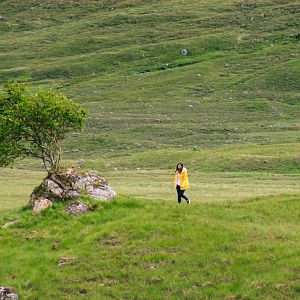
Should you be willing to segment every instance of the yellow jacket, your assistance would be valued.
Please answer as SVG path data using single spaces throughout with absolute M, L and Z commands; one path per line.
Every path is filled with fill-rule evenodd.
M 180 188 L 181 190 L 185 190 L 190 188 L 187 172 L 187 170 L 184 166 L 183 169 L 181 173 L 180 174 Z M 178 172 L 179 171 L 176 171 L 175 174 L 174 181 L 174 185 L 176 189 Z

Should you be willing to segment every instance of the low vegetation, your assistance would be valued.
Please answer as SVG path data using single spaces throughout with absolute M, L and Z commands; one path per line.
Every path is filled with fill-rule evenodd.
M 276 196 L 253 197 L 234 202 L 209 203 L 177 206 L 167 201 L 145 201 L 124 197 L 112 202 L 99 204 L 97 210 L 81 217 L 71 218 L 63 210 L 63 205 L 56 205 L 39 215 L 33 217 L 31 211 L 25 210 L 4 217 L 7 221 L 18 220 L 6 229 L 0 228 L 1 247 L 0 252 L 3 263 L 0 272 L 1 282 L 15 288 L 23 299 L 88 299 L 259 299 L 297 299 L 300 293 L 299 278 L 299 225 L 299 196 L 280 195 Z
M 300 7 L 297 0 L 260 1 L 226 0 L 145 1 L 137 0 L 69 1 L 5 0 L 0 2 L 0 91 L 8 80 L 31 81 L 30 93 L 49 88 L 77 101 L 91 114 L 85 131 L 72 134 L 65 140 L 63 157 L 65 166 L 75 165 L 87 170 L 92 170 L 107 178 L 120 197 L 114 202 L 99 203 L 83 197 L 82 201 L 96 206 L 97 210 L 73 219 L 64 212 L 64 203 L 54 205 L 39 215 L 34 215 L 26 207 L 30 194 L 46 175 L 39 163 L 28 159 L 16 162 L 16 169 L 2 169 L 0 177 L 0 225 L 15 222 L 6 228 L 0 227 L 0 285 L 14 287 L 22 299 L 209 299 L 235 300 L 300 299 L 299 275 L 300 271 L 299 174 L 300 67 L 299 36 Z M 174 168 L 178 161 L 183 161 L 188 168 L 191 184 L 189 192 L 193 204 L 177 206 L 172 183 Z

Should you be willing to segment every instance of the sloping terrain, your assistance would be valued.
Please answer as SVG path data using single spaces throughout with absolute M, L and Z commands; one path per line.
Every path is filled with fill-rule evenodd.
M 199 0 L 148 0 L 66 1 L 9 0 L 0 2 L 0 91 L 7 80 L 31 80 L 34 88 L 51 88 L 62 92 L 89 109 L 90 117 L 86 130 L 68 137 L 65 143 L 65 165 L 71 165 L 84 158 L 83 168 L 94 170 L 107 177 L 120 196 L 115 202 L 97 203 L 85 197 L 83 201 L 97 207 L 95 211 L 73 219 L 64 212 L 64 204 L 58 204 L 36 216 L 25 207 L 30 193 L 44 175 L 39 162 L 28 160 L 17 163 L 18 168 L 0 170 L 0 286 L 10 286 L 24 299 L 220 299 L 224 300 L 277 299 L 299 299 L 300 245 L 299 235 L 300 67 L 300 5 L 298 0 L 233 1 Z M 176 196 L 172 188 L 173 168 L 180 159 L 188 166 L 192 190 L 188 192 L 193 204 L 176 206 Z M 1 225 L 11 221 L 15 222 L 6 228 Z
M 90 112 L 90 121 L 85 132 L 70 138 L 66 144 L 66 158 L 82 157 L 86 159 L 97 159 L 103 168 L 105 161 L 117 168 L 152 167 L 156 163 L 151 159 L 131 166 L 130 162 L 145 156 L 164 157 L 174 165 L 179 157 L 190 163 L 179 150 L 188 151 L 193 159 L 201 162 L 201 154 L 194 151 L 220 148 L 222 152 L 231 154 L 232 148 L 223 148 L 224 145 L 232 145 L 235 150 L 238 145 L 267 145 L 275 165 L 281 163 L 278 154 L 283 148 L 283 158 L 288 157 L 287 164 L 299 169 L 299 156 L 290 153 L 290 149 L 299 149 L 300 83 L 299 35 L 300 5 L 297 1 L 201 1 L 53 1 L 44 2 L 35 1 L 1 1 L 0 10 L 3 19 L 0 23 L 0 82 L 30 77 L 35 86 L 57 89 L 83 104 Z M 264 151 L 264 147 L 255 150 L 250 146 L 248 162 L 241 168 L 252 169 L 256 159 L 255 155 Z M 255 169 L 274 171 L 272 164 L 260 164 Z M 159 167 L 168 167 L 167 162 L 160 162 Z M 187 56 L 181 53 L 181 49 L 187 49 Z M 222 170 L 217 163 L 213 169 Z M 240 169 L 239 165 L 234 165 L 235 171 Z M 176 160 L 168 153 L 175 153 Z

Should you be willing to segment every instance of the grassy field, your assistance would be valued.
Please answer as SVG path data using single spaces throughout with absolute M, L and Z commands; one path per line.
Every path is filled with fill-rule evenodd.
M 15 224 L 6 229 L 0 228 L 0 253 L 2 262 L 0 272 L 1 283 L 15 288 L 22 299 L 198 299 L 299 299 L 300 293 L 299 271 L 300 266 L 299 211 L 299 194 L 255 197 L 234 201 L 205 203 L 195 202 L 191 206 L 185 205 L 177 206 L 169 201 L 144 201 L 126 197 L 122 197 L 114 202 L 99 204 L 97 210 L 81 217 L 71 218 L 64 213 L 62 205 L 58 205 L 37 216 L 26 210 L 0 217 L 6 221 L 17 220 Z M 64 257 L 65 264 L 59 266 L 59 262 Z
M 29 197 L 32 192 L 34 187 L 40 184 L 41 181 L 45 174 L 41 172 L 35 172 L 28 170 L 1 169 L 0 184 L 1 188 L 0 193 L 0 212 L 7 211 L 18 208 L 27 204 L 29 200 Z
M 35 169 L 27 162 L 22 169 L 3 169 L 0 178 L 1 185 L 0 200 L 0 225 L 10 221 L 17 221 L 8 228 L 0 228 L 0 256 L 3 263 L 0 270 L 1 285 L 14 287 L 22 299 L 222 299 L 230 300 L 241 299 L 298 299 L 300 295 L 299 273 L 300 269 L 300 239 L 298 233 L 300 229 L 300 193 L 299 174 L 290 174 L 247 172 L 207 172 L 189 171 L 192 189 L 187 192 L 192 200 L 192 205 L 177 205 L 175 193 L 172 186 L 173 170 L 103 170 L 106 177 L 121 197 L 112 203 L 97 203 L 97 210 L 79 218 L 70 218 L 64 212 L 62 203 L 36 216 L 26 209 L 29 194 L 46 174 Z M 59 266 L 60 259 L 66 259 L 66 264 Z M 83 199 L 86 203 L 95 204 L 92 200 Z
M 84 170 L 92 170 L 106 177 L 120 196 L 118 200 L 110 203 L 97 203 L 97 210 L 79 218 L 68 218 L 61 203 L 36 216 L 26 209 L 30 193 L 45 175 L 39 162 L 28 160 L 17 162 L 16 169 L 0 169 L 0 225 L 16 219 L 15 224 L 6 229 L 0 226 L 0 286 L 12 286 L 23 299 L 168 299 L 279 300 L 300 298 L 300 214 L 300 151 L 300 6 L 297 0 L 236 1 L 194 0 L 133 0 L 69 1 L 3 0 L 0 5 L 0 92 L 7 80 L 24 80 L 31 77 L 32 89 L 49 88 L 62 92 L 89 110 L 89 120 L 85 131 L 68 136 L 64 145 L 64 166 L 72 166 L 82 159 Z M 178 161 L 183 161 L 189 171 L 192 205 L 177 206 L 173 183 L 173 169 Z M 66 265 L 58 266 L 61 257 L 68 257 Z M 187 49 L 187 55 L 182 55 L 181 49 Z
M 191 184 L 191 188 L 187 193 L 194 203 L 203 203 L 234 201 L 242 201 L 255 196 L 262 196 L 288 194 L 292 195 L 300 194 L 300 174 L 279 174 L 251 172 L 212 172 L 208 173 L 195 171 L 190 171 L 189 176 Z M 167 200 L 176 203 L 176 193 L 173 186 L 173 174 L 172 170 L 138 170 L 134 171 L 130 170 L 115 170 L 113 171 L 97 172 L 101 175 L 108 179 L 109 183 L 120 195 L 127 196 L 142 200 Z M 1 187 L 0 196 L 0 212 L 6 212 L 12 209 L 16 209 L 28 203 L 29 197 L 35 186 L 37 186 L 46 175 L 43 171 L 39 171 L 16 169 L 3 169 L 0 178 Z

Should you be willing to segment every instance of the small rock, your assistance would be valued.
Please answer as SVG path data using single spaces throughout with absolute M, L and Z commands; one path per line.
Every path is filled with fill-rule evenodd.
M 64 209 L 70 215 L 75 216 L 84 214 L 90 210 L 88 205 L 79 201 L 74 201 Z
M 52 201 L 48 200 L 50 199 L 45 198 L 41 198 L 43 197 L 39 198 L 35 200 L 33 210 L 32 208 L 33 213 L 39 213 L 43 210 L 51 206 L 52 205 Z
M 180 52 L 181 50 L 181 55 L 187 56 L 186 55 L 188 54 L 188 50 L 186 49 L 181 49 Z
M 19 299 L 18 295 L 10 288 L 6 287 L 0 287 L 0 300 L 6 300 L 15 299 Z
M 3 228 L 7 228 L 14 224 L 16 221 L 15 219 L 15 221 L 11 221 L 7 222 L 4 224 L 3 223 Z
M 4 16 L 0 15 L 0 21 L 4 21 L 5 20 Z

